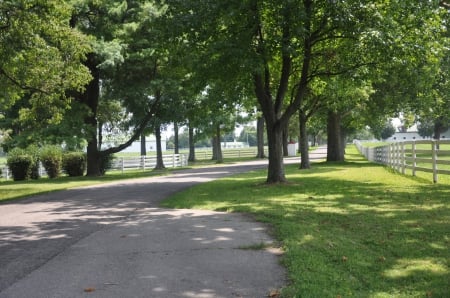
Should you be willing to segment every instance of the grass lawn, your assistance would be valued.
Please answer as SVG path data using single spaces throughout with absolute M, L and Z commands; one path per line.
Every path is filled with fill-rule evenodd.
M 353 146 L 348 149 L 347 162 L 313 164 L 312 170 L 298 170 L 296 165 L 286 167 L 289 184 L 265 186 L 266 171 L 252 172 L 199 185 L 178 194 L 163 203 L 165 207 L 207 209 L 232 212 L 247 212 L 255 215 L 258 220 L 269 223 L 273 228 L 274 235 L 281 244 L 285 252 L 282 262 L 288 271 L 290 283 L 281 293 L 285 297 L 450 297 L 450 183 L 433 185 L 428 179 L 403 176 L 381 166 L 364 161 Z
M 150 170 L 146 171 L 138 170 L 133 171 L 129 171 L 122 173 L 119 171 L 109 171 L 105 176 L 99 177 L 69 177 L 65 176 L 54 179 L 45 178 L 41 178 L 37 180 L 19 181 L 7 180 L 0 181 L 0 202 L 24 197 L 32 195 L 77 187 L 103 183 L 126 179 L 141 178 L 157 175 L 163 175 L 170 172 L 170 170 L 162 170 L 154 171 Z

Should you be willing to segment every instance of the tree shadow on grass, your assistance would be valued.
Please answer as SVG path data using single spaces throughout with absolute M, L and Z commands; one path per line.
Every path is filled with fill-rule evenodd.
M 330 297 L 353 295 L 359 297 L 370 297 L 378 295 L 406 297 L 419 296 L 444 297 L 449 292 L 450 260 L 448 229 L 450 214 L 448 199 L 450 190 L 448 186 L 419 183 L 418 178 L 393 175 L 392 179 L 400 178 L 412 181 L 410 185 L 406 184 L 396 188 L 389 184 L 361 179 L 357 181 L 326 177 L 322 174 L 346 171 L 341 167 L 327 163 L 289 178 L 290 184 L 269 186 L 261 185 L 262 176 L 241 176 L 213 182 L 208 186 L 200 185 L 201 190 L 192 193 L 179 200 L 179 207 L 200 206 L 218 206 L 217 210 L 255 213 L 257 218 L 275 225 L 276 232 L 285 245 L 287 253 L 283 263 L 289 268 L 291 277 L 295 282 L 285 292 L 294 295 L 309 293 L 313 296 Z M 345 167 L 379 167 L 372 164 L 345 163 Z

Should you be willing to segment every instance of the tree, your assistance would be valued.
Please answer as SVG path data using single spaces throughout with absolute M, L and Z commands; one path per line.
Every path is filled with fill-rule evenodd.
M 387 139 L 395 134 L 395 129 L 391 121 L 389 121 L 385 126 L 381 132 L 380 135 L 381 139 L 385 140 L 386 139 Z
M 364 67 L 368 72 L 370 66 L 378 66 L 394 56 L 397 51 L 408 52 L 417 45 L 412 43 L 408 44 L 398 39 L 399 35 L 391 35 L 392 30 L 405 33 L 413 22 L 407 23 L 408 17 L 414 13 L 419 17 L 413 21 L 421 23 L 433 14 L 435 7 L 427 8 L 421 2 L 405 5 L 403 1 L 310 1 L 225 1 L 167 1 L 172 21 L 176 19 L 176 28 L 180 31 L 177 38 L 183 40 L 191 51 L 197 52 L 199 57 L 197 70 L 223 80 L 241 82 L 250 80 L 266 123 L 269 151 L 268 184 L 286 181 L 283 164 L 282 133 L 291 116 L 299 109 L 305 99 L 309 85 L 314 78 L 342 75 Z M 406 26 L 399 26 L 401 20 Z
M 4 129 L 12 129 L 11 133 L 10 146 L 20 145 L 25 148 L 30 142 L 45 142 L 45 136 L 42 132 L 60 123 L 64 116 L 70 108 L 71 97 L 68 91 L 73 90 L 81 90 L 90 79 L 90 75 L 82 61 L 90 49 L 89 40 L 83 35 L 69 26 L 72 11 L 70 5 L 64 2 L 54 0 L 44 1 L 17 1 L 5 0 L 0 3 L 0 88 L 2 92 L 0 96 L 1 113 L 3 117 L 1 125 Z
M 87 175 L 93 176 L 102 175 L 101 162 L 109 155 L 120 151 L 128 146 L 141 135 L 154 115 L 156 106 L 161 98 L 156 96 L 162 82 L 159 77 L 165 63 L 168 53 L 155 21 L 164 11 L 163 7 L 150 2 L 117 2 L 104 0 L 100 1 L 81 0 L 73 2 L 76 10 L 72 18 L 72 24 L 81 30 L 92 38 L 94 51 L 89 54 L 85 64 L 89 69 L 93 78 L 87 86 L 85 91 L 77 96 L 78 101 L 87 108 L 88 112 L 84 118 L 87 144 Z M 129 139 L 120 145 L 99 151 L 97 130 L 98 126 L 98 113 L 99 103 L 103 100 L 118 100 L 124 108 L 132 117 L 127 126 L 134 129 Z M 100 93 L 100 86 L 104 92 Z

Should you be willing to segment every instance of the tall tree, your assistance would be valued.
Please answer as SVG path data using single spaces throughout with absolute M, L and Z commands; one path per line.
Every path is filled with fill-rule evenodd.
M 81 90 L 90 79 L 90 75 L 85 66 L 81 63 L 90 49 L 89 40 L 69 25 L 72 12 L 71 6 L 64 2 L 54 0 L 44 1 L 37 1 L 5 0 L 0 2 L 0 87 L 2 91 L 0 95 L 0 113 L 3 117 L 1 126 L 6 129 L 13 128 L 10 135 L 16 145 L 22 141 L 24 146 L 29 142 L 37 142 L 44 139 L 43 131 L 60 123 L 70 106 L 71 99 L 68 90 Z
M 155 112 L 155 106 L 161 97 L 155 96 L 159 83 L 158 79 L 166 54 L 161 35 L 157 33 L 159 29 L 155 28 L 155 20 L 164 12 L 164 8 L 150 2 L 141 2 L 125 1 L 121 2 L 104 0 L 99 1 L 83 0 L 73 0 L 76 12 L 72 18 L 72 24 L 92 38 L 94 51 L 89 54 L 85 64 L 89 69 L 93 78 L 86 88 L 85 92 L 79 94 L 78 99 L 88 110 L 88 114 L 84 118 L 86 126 L 87 152 L 87 174 L 92 176 L 101 175 L 102 162 L 108 155 L 121 151 L 135 141 L 147 127 Z M 133 115 L 127 127 L 134 127 L 129 139 L 120 145 L 99 151 L 97 130 L 98 126 L 98 110 L 101 100 L 119 100 L 125 110 Z
M 284 182 L 286 178 L 284 172 L 282 143 L 282 131 L 289 119 L 300 107 L 304 99 L 311 81 L 315 78 L 346 74 L 356 69 L 382 63 L 399 50 L 403 52 L 412 51 L 415 46 L 411 39 L 399 40 L 399 35 L 391 35 L 391 31 L 402 32 L 409 31 L 410 25 L 429 19 L 436 7 L 426 6 L 422 3 L 409 3 L 405 6 L 404 1 L 314 1 L 310 0 L 284 1 L 260 1 L 256 0 L 242 1 L 168 1 L 171 19 L 176 19 L 176 29 L 180 30 L 179 39 L 184 39 L 190 50 L 199 53 L 198 70 L 223 80 L 244 81 L 250 79 L 266 123 L 269 149 L 269 164 L 267 178 L 268 183 Z M 413 12 L 418 16 L 416 20 L 406 22 Z M 395 18 L 403 20 L 408 25 L 402 28 Z

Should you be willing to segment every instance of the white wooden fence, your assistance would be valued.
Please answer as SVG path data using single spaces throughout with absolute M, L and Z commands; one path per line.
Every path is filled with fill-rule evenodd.
M 129 157 L 122 157 L 114 159 L 112 165 L 111 170 L 120 170 L 123 172 L 127 170 L 133 170 L 140 169 L 144 170 L 153 169 L 156 165 L 156 156 L 151 156 Z M 164 166 L 168 168 L 183 167 L 188 165 L 188 160 L 186 154 L 171 154 L 167 155 L 163 155 Z
M 414 141 L 398 142 L 387 145 L 375 147 L 365 147 L 363 142 L 357 141 L 354 142 L 361 154 L 365 156 L 370 161 L 386 165 L 401 173 L 405 174 L 406 169 L 411 169 L 414 177 L 417 171 L 427 172 L 433 174 L 433 181 L 437 183 L 439 174 L 450 175 L 450 145 L 450 141 L 444 140 L 435 141 L 433 140 L 421 140 L 419 141 Z M 440 165 L 448 169 L 440 169 L 439 165 Z
M 156 165 L 156 156 L 139 156 L 135 157 L 120 157 L 113 160 L 111 170 L 119 170 L 123 172 L 127 170 L 135 170 L 139 169 L 144 170 L 148 170 L 154 168 Z M 167 155 L 163 155 L 164 166 L 168 168 L 183 167 L 188 165 L 188 160 L 186 154 L 171 154 Z M 4 178 L 7 180 L 11 178 L 11 173 L 7 166 L 8 165 L 0 165 L 1 173 L 0 178 Z M 47 175 L 42 165 L 40 163 L 39 170 L 39 175 L 43 177 Z

